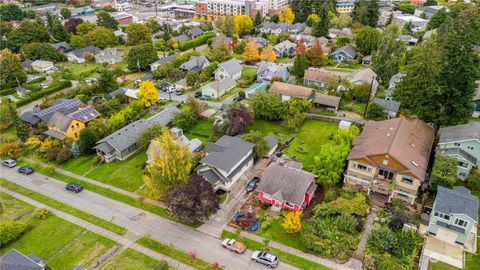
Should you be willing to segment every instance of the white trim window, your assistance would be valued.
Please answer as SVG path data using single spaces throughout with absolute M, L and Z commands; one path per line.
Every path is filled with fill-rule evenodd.
M 455 225 L 459 227 L 466 228 L 468 226 L 468 222 L 462 219 L 456 218 L 454 222 L 454 226 Z
M 352 167 L 359 170 L 369 172 L 369 174 L 372 170 L 372 168 L 371 167 L 361 163 L 356 162 L 352 162 Z
M 401 182 L 407 184 L 412 185 L 413 183 L 413 179 L 409 177 L 404 176 L 403 178 L 402 176 Z
M 445 220 L 450 220 L 450 216 L 446 214 L 436 211 L 434 212 L 434 216 L 436 216 Z

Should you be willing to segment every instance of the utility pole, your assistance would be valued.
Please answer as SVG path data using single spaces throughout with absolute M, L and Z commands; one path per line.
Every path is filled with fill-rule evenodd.
M 373 90 L 373 85 L 376 78 L 376 76 L 373 76 L 370 86 L 370 89 L 366 104 L 363 116 L 365 119 L 368 107 L 371 97 Z

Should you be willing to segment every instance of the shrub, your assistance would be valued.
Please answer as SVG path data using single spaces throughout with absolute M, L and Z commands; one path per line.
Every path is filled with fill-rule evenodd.
M 181 51 L 185 51 L 192 48 L 195 48 L 202 45 L 207 43 L 211 38 L 215 37 L 215 34 L 211 32 L 207 33 L 206 33 L 194 39 L 179 44 L 179 48 Z
M 0 224 L 0 247 L 2 247 L 14 240 L 15 240 L 24 232 L 27 227 L 27 224 L 23 221 L 16 221 L 10 220 L 12 221 L 5 221 L 1 223 Z
M 194 112 L 193 112 L 189 110 L 184 110 L 174 114 L 172 121 L 173 125 L 180 128 L 184 130 L 189 130 L 197 123 L 198 119 Z
M 273 219 L 271 217 L 267 216 L 262 222 L 261 220 L 260 227 L 260 231 L 262 231 L 266 230 L 272 225 Z
M 45 208 L 38 208 L 40 209 L 36 209 L 33 213 L 34 217 L 38 218 L 39 219 L 43 220 L 47 219 L 50 215 L 51 214 L 50 210 L 49 210 Z
M 336 224 L 339 230 L 343 231 L 344 232 L 352 234 L 356 232 L 357 220 L 353 215 L 346 213 L 342 213 L 337 219 Z
M 369 211 L 369 206 L 366 200 L 365 194 L 361 193 L 344 193 L 343 195 L 335 200 L 328 203 L 324 203 L 317 205 L 314 209 L 315 214 L 318 215 L 323 216 L 335 214 L 346 213 L 359 216 L 365 216 Z
M 380 254 L 387 252 L 390 253 L 396 248 L 397 239 L 393 231 L 388 228 L 389 227 L 383 226 L 379 226 L 372 231 L 368 239 L 368 246 Z
M 470 189 L 475 190 L 480 190 L 480 173 L 479 173 L 472 171 L 468 177 L 467 181 L 467 185 Z
M 46 172 L 48 175 L 52 175 L 55 171 L 55 166 L 52 164 L 47 164 L 43 166 L 45 167 L 44 168 Z
M 402 229 L 404 225 L 408 220 L 408 216 L 406 215 L 404 211 L 397 211 L 392 219 L 388 224 L 388 227 L 392 230 L 397 231 Z

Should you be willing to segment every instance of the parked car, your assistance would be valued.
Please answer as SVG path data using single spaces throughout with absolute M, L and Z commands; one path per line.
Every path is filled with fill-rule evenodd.
M 243 100 L 243 97 L 239 95 L 233 99 L 235 100 L 233 101 L 241 102 L 239 101 Z
M 17 165 L 16 161 L 12 159 L 10 159 L 2 161 L 2 165 L 6 167 L 11 168 L 15 167 Z
M 33 173 L 34 171 L 32 167 L 28 166 L 23 166 L 18 169 L 18 173 L 23 173 L 21 174 L 29 175 Z
M 48 85 L 43 83 L 39 85 L 41 86 L 40 87 L 43 89 L 49 88 L 48 87 Z
M 244 253 L 246 249 L 246 245 L 240 242 L 233 239 L 226 238 L 222 243 L 222 246 L 227 249 L 233 252 L 240 253 L 238 254 Z
M 90 78 L 85 81 L 85 82 L 89 84 L 92 84 L 96 82 L 97 80 L 94 78 Z
M 251 260 L 255 262 L 263 264 L 269 267 L 269 268 L 273 268 L 277 267 L 279 262 L 277 257 L 271 254 L 265 252 L 259 251 L 254 251 L 251 257 Z
M 203 96 L 203 95 L 199 98 L 202 100 L 203 100 L 207 101 L 211 99 L 211 97 L 209 96 Z
M 201 91 L 196 91 L 194 94 L 194 98 L 198 98 L 202 97 L 202 95 Z
M 254 191 L 256 187 L 257 187 L 260 180 L 260 178 L 258 177 L 253 177 L 248 183 L 246 187 L 247 192 L 249 192 L 249 193 Z
M 74 183 L 70 183 L 66 185 L 66 190 L 71 191 L 77 193 L 81 192 L 83 189 L 83 188 L 80 184 Z
M 183 93 L 183 89 L 176 89 L 175 93 L 177 94 L 175 95 L 182 95 Z

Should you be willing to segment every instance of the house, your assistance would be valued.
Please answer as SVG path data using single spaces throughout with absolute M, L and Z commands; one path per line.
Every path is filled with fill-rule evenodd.
M 21 86 L 17 86 L 15 89 L 17 94 L 21 99 L 24 95 L 25 94 L 31 90 L 29 90 Z
M 202 142 L 197 138 L 190 140 L 183 134 L 183 130 L 179 128 L 175 127 L 174 127 L 169 130 L 171 134 L 174 138 L 176 143 L 182 146 L 187 147 L 188 147 L 190 151 L 192 154 L 200 148 L 202 144 Z M 147 150 L 147 159 L 146 164 L 151 164 L 154 157 L 161 155 L 158 143 L 156 140 L 152 140 Z
M 124 53 L 122 51 L 118 51 L 117 48 L 107 48 L 103 50 L 94 55 L 97 64 L 106 63 L 110 64 L 114 64 L 122 62 Z
M 480 165 L 480 122 L 472 122 L 472 123 L 442 128 L 440 128 L 439 133 L 440 137 L 437 146 L 437 152 L 443 155 L 455 158 L 458 162 L 457 166 L 458 178 L 465 181 L 470 171 Z
M 266 83 L 256 83 L 245 90 L 246 97 L 247 99 L 251 99 L 257 91 L 262 91 L 266 92 L 268 84 Z
M 188 72 L 192 71 L 193 72 L 199 72 L 211 64 L 205 56 L 191 56 L 189 60 L 181 65 L 180 64 L 180 69 L 184 70 L 184 71 Z
M 71 12 L 73 17 L 74 16 L 91 15 L 93 15 L 95 12 L 95 10 L 88 6 L 84 7 L 74 8 Z
M 174 87 L 177 89 L 186 91 L 189 88 L 187 83 L 186 78 L 183 78 L 178 81 L 174 83 Z
M 121 128 L 97 142 L 94 148 L 97 152 L 97 155 L 101 157 L 107 164 L 116 160 L 121 161 L 128 158 L 140 150 L 136 143 L 141 134 L 149 127 L 154 124 L 167 125 L 171 122 L 174 113 L 181 111 L 175 106 L 171 106 L 147 119 L 141 119 Z
M 392 22 L 398 25 L 402 29 L 405 25 L 410 23 L 412 27 L 412 32 L 414 33 L 418 32 L 423 31 L 428 23 L 428 20 L 423 19 L 419 17 L 409 14 L 394 14 L 394 16 Z
M 50 107 L 44 109 L 37 112 L 33 111 L 25 111 L 20 115 L 20 119 L 30 126 L 34 126 L 41 122 L 48 123 L 50 119 L 55 112 L 59 112 L 63 114 L 68 114 L 77 111 L 81 107 L 86 105 L 78 99 L 74 98 L 75 99 L 58 100 Z
M 253 166 L 254 158 L 253 148 L 256 146 L 239 138 L 225 135 L 214 143 L 208 142 L 204 149 L 206 156 L 200 161 L 200 165 L 196 168 L 197 174 L 202 176 L 213 185 L 215 190 L 221 189 L 222 190 L 228 191 L 235 182 L 249 169 Z
M 343 13 L 348 14 L 353 12 L 355 6 L 355 2 L 344 1 L 344 2 L 339 1 L 339 2 L 336 3 L 336 11 L 341 14 Z
M 357 85 L 362 85 L 366 84 L 371 86 L 371 96 L 375 96 L 376 93 L 379 85 L 379 83 L 376 78 L 377 78 L 377 74 L 371 69 L 369 68 L 365 68 L 367 69 L 362 69 L 352 74 L 352 76 L 349 80 L 352 84 Z
M 277 208 L 281 208 L 289 210 L 298 211 L 309 205 L 312 199 L 317 186 L 315 183 L 316 176 L 308 172 L 286 165 L 288 164 L 282 165 L 276 162 L 273 162 L 265 169 L 261 177 L 261 179 L 256 190 L 258 199 L 264 202 L 272 205 Z
M 332 54 L 332 59 L 336 62 L 340 63 L 343 62 L 350 61 L 354 60 L 357 56 L 357 51 L 355 47 L 351 45 L 347 45 L 338 49 L 334 52 Z
M 413 36 L 409 35 L 400 35 L 397 40 L 402 41 L 405 45 L 409 45 L 412 46 L 418 43 L 418 38 L 414 38 Z
M 386 96 L 385 99 L 389 100 L 393 99 L 392 95 L 395 90 L 396 86 L 397 85 L 401 82 L 402 78 L 406 75 L 403 73 L 398 73 L 394 75 L 390 78 L 388 90 L 387 88 L 386 92 Z
M 106 95 L 106 97 L 110 98 L 110 99 L 114 98 L 119 95 L 125 95 L 128 89 L 124 87 L 122 87 L 118 88 L 118 89 L 111 92 Z
M 267 143 L 269 151 L 264 155 L 265 158 L 269 158 L 270 157 L 274 154 L 277 149 L 279 145 L 279 140 L 274 136 L 266 136 L 265 139 Z
M 328 111 L 336 113 L 339 107 L 341 99 L 341 97 L 334 96 L 322 94 L 320 93 L 315 93 L 313 101 L 315 107 L 324 109 Z
M 199 27 L 196 27 L 189 29 L 183 33 L 189 37 L 189 39 L 193 39 L 200 36 L 204 34 L 203 29 L 202 31 Z
M 235 42 L 232 39 L 232 38 L 221 35 L 217 36 L 216 35 L 214 39 L 212 42 L 211 46 L 214 47 L 222 45 L 225 46 L 229 46 L 227 47 L 232 48 L 235 46 Z
M 134 19 L 133 15 L 123 12 L 116 14 L 112 16 L 118 23 L 120 25 L 128 25 L 135 22 L 135 17 Z
M 371 55 L 366 55 L 368 56 L 364 56 L 362 60 L 362 65 L 366 66 L 370 66 L 371 64 Z
M 256 37 L 252 38 L 258 46 L 259 49 L 263 48 L 268 45 L 268 40 L 264 39 L 266 38 L 260 37 Z
M 221 80 L 225 78 L 230 78 L 228 79 L 236 80 L 240 78 L 242 73 L 242 67 L 239 60 L 233 58 L 229 60 L 221 63 L 220 63 L 214 73 L 215 77 L 215 80 Z
M 7 270 L 45 270 L 45 265 L 40 258 L 33 254 L 27 255 L 27 256 L 21 253 L 14 249 L 12 249 L 0 257 L 0 269 Z
M 310 87 L 317 89 L 323 89 L 327 88 L 330 84 L 339 80 L 338 76 L 334 73 L 327 70 L 323 68 L 310 68 L 305 71 L 304 78 L 304 85 Z
M 54 44 L 51 44 L 55 49 L 57 52 L 62 53 L 66 53 L 72 50 L 71 46 L 67 43 L 64 41 L 60 42 Z
M 83 48 L 71 51 L 66 54 L 67 56 L 68 62 L 77 63 L 83 63 L 86 61 L 85 56 L 87 54 L 91 54 L 92 56 L 101 51 L 99 48 L 92 46 L 88 46 Z
M 479 199 L 475 196 L 471 194 L 470 190 L 462 186 L 458 186 L 451 189 L 440 186 L 438 186 L 435 200 L 428 225 L 427 233 L 442 241 L 454 246 L 461 246 L 464 250 L 476 254 Z
M 150 70 L 153 72 L 160 66 L 164 65 L 173 61 L 173 59 L 179 55 L 178 53 L 175 53 L 168 56 L 164 57 L 163 57 L 154 62 L 150 64 Z
M 225 78 L 221 80 L 217 80 L 211 83 L 205 85 L 201 88 L 202 96 L 208 96 L 212 98 L 218 98 L 223 95 L 227 92 L 232 89 L 236 86 L 236 82 L 233 80 L 229 78 Z
M 294 57 L 295 55 L 296 44 L 288 40 L 284 40 L 286 41 L 283 41 L 274 46 L 273 45 L 273 50 L 278 58 L 287 57 Z
M 269 82 L 274 78 L 279 78 L 283 80 L 281 81 L 285 81 L 288 79 L 289 73 L 286 65 L 280 64 L 264 61 L 263 61 L 258 64 L 258 68 L 256 74 L 257 78 L 257 82 L 261 83 L 264 82 Z
M 126 33 L 125 33 L 121 30 L 115 30 L 114 33 L 114 35 L 118 38 L 120 43 L 122 43 L 122 44 L 126 42 Z
M 449 12 L 449 11 L 448 7 L 437 5 L 433 6 L 429 6 L 417 7 L 415 10 L 413 15 L 419 17 L 425 16 L 424 18 L 428 19 L 429 20 L 438 12 L 443 9 L 447 12 Z
M 423 40 L 425 40 L 429 38 L 435 33 L 437 33 L 437 29 L 433 29 L 426 31 L 423 36 L 422 39 Z
M 190 38 L 188 35 L 184 34 L 183 34 L 172 38 L 168 41 L 171 41 L 169 42 L 182 43 L 190 40 Z
M 338 29 L 332 28 L 333 29 L 329 29 L 329 33 L 327 37 L 328 38 L 332 39 L 336 37 L 348 37 L 352 38 L 353 36 L 352 30 L 349 28 Z
M 426 178 L 430 155 L 434 138 L 434 129 L 419 119 L 396 118 L 388 120 L 367 122 L 361 134 L 354 140 L 352 149 L 347 158 L 348 165 L 344 175 L 344 183 L 346 188 L 365 192 L 370 196 L 376 196 L 379 200 L 388 201 L 397 198 L 409 203 L 413 204 L 424 186 Z
M 292 98 L 296 98 L 310 100 L 313 98 L 313 94 L 314 94 L 311 88 L 280 82 L 276 81 L 270 86 L 269 93 L 272 93 L 277 94 L 281 96 L 282 100 L 288 100 Z
M 265 22 L 259 27 L 259 31 L 262 33 L 278 35 L 283 32 L 286 32 L 289 24 L 283 23 L 278 24 L 270 22 Z
M 55 68 L 54 63 L 50 61 L 40 60 L 36 60 L 31 63 L 31 66 L 34 71 L 41 72 L 47 72 L 54 69 Z
M 42 133 L 48 136 L 61 140 L 68 138 L 74 140 L 79 139 L 80 131 L 85 128 L 88 122 L 100 116 L 99 112 L 95 110 L 95 108 L 91 106 L 86 106 L 88 107 L 81 108 L 74 112 L 68 114 L 64 114 L 59 112 L 54 112 L 47 123 L 48 130 Z
M 401 103 L 402 102 L 395 101 L 391 99 L 385 99 L 377 98 L 375 97 L 373 101 L 373 102 L 378 104 L 382 106 L 383 107 L 383 111 L 387 118 L 388 119 L 394 118 L 397 117 Z

